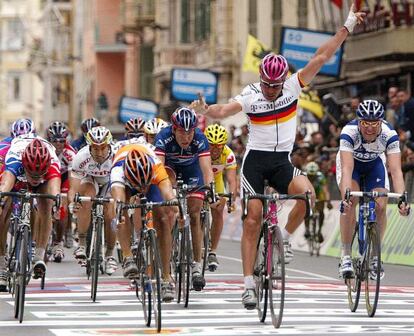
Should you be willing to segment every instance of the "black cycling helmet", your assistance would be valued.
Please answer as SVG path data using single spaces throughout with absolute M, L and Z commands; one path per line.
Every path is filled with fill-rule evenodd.
M 80 126 L 83 133 L 85 134 L 94 127 L 99 126 L 100 126 L 100 122 L 95 118 L 88 118 L 82 121 L 81 126 Z

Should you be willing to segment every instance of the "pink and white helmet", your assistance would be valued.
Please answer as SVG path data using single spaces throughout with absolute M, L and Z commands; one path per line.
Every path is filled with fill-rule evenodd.
M 260 74 L 264 79 L 268 79 L 274 81 L 283 81 L 286 77 L 288 73 L 289 68 L 287 60 L 281 55 L 277 55 L 273 53 L 268 53 L 262 60 L 260 67 Z

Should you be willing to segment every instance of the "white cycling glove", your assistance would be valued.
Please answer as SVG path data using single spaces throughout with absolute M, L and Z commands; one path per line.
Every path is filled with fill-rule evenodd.
M 353 10 L 353 6 L 352 6 L 348 16 L 344 24 L 344 27 L 349 31 L 347 32 L 352 33 L 354 29 L 358 22 L 358 19 Z

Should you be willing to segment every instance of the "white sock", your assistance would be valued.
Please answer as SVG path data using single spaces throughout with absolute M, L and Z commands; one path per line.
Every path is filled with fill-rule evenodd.
M 43 260 L 45 252 L 45 249 L 43 248 L 36 248 L 36 253 L 35 251 L 36 256 L 40 258 L 42 260 Z
M 254 275 L 249 275 L 251 276 L 246 276 L 244 277 L 244 281 L 245 289 L 254 289 L 255 287 L 255 282 L 253 276 Z
M 291 235 L 286 229 L 287 228 L 283 228 L 281 231 L 283 240 L 289 240 Z
M 0 269 L 5 269 L 6 267 L 6 260 L 4 255 L 1 255 L 0 258 Z

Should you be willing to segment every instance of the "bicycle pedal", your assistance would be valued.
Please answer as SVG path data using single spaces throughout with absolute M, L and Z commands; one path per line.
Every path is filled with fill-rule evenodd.
M 215 272 L 217 269 L 217 265 L 210 265 L 209 264 L 208 269 L 210 272 Z
M 85 260 L 78 260 L 78 264 L 82 267 L 86 267 L 87 265 L 87 261 Z

